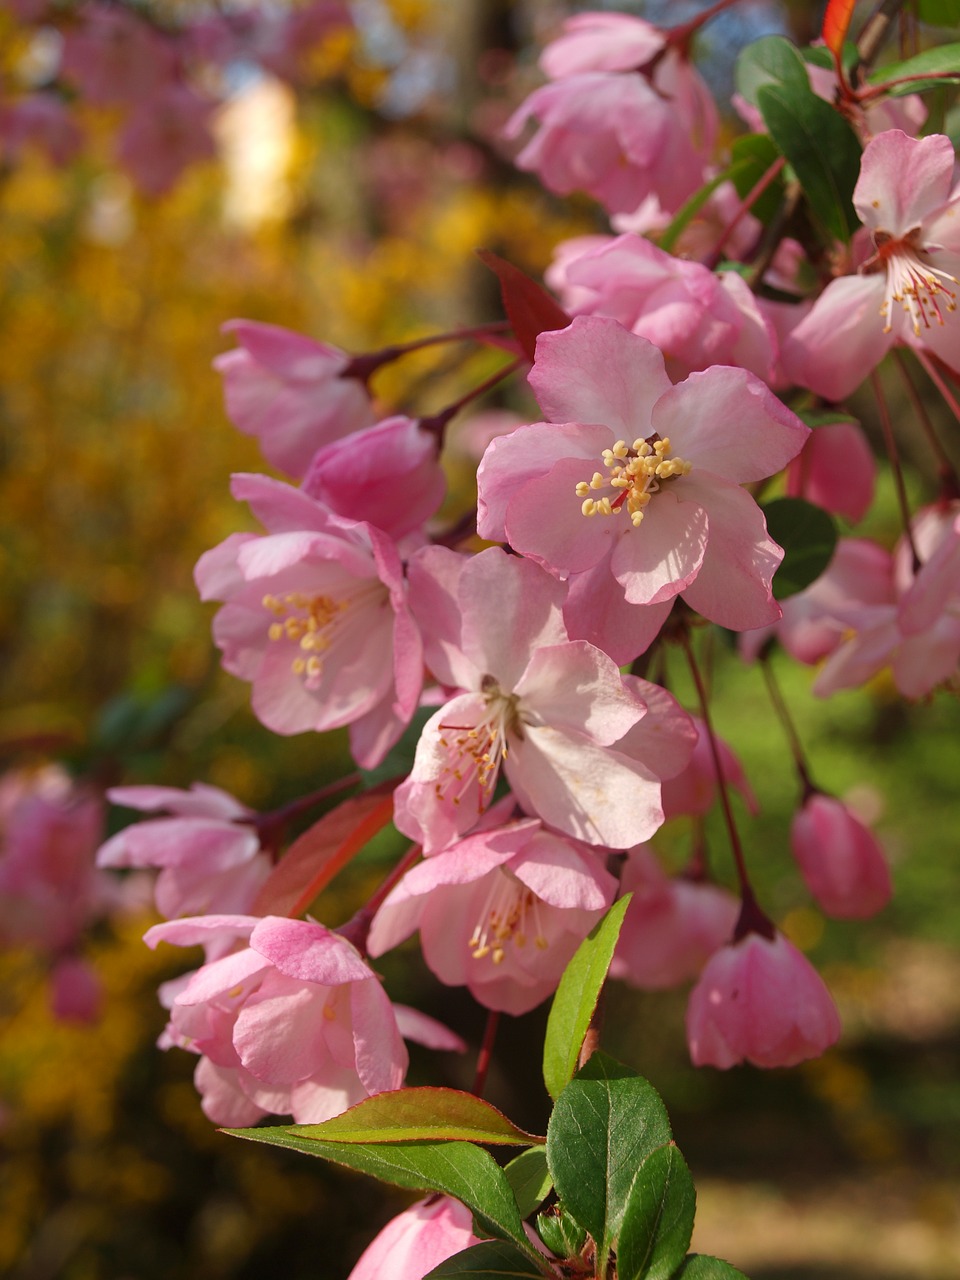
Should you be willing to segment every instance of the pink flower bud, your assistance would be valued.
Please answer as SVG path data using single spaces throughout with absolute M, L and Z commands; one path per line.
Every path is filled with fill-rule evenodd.
M 836 1007 L 821 977 L 807 959 L 779 932 L 771 939 L 752 932 L 736 942 L 722 948 L 710 959 L 690 996 L 686 1017 L 688 1043 L 694 1065 L 710 1065 L 725 1069 L 746 1060 L 760 1067 L 792 1066 L 821 1054 L 840 1037 L 841 1026 Z
M 470 1210 L 451 1197 L 441 1196 L 419 1201 L 390 1221 L 378 1234 L 360 1257 L 347 1280 L 381 1280 L 386 1275 L 393 1280 L 419 1280 L 446 1259 L 478 1242 L 472 1231 L 472 1216 Z
M 795 815 L 791 830 L 791 846 L 808 888 L 822 909 L 830 915 L 843 919 L 867 918 L 879 912 L 889 901 L 892 891 L 890 873 L 880 846 L 869 831 L 839 799 L 815 792 Z

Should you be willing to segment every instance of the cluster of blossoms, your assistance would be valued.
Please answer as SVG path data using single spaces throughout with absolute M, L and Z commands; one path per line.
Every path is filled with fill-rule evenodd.
M 161 1043 L 194 1052 L 204 1110 L 216 1123 L 247 1127 L 271 1112 L 317 1123 L 405 1080 L 407 1038 L 444 1051 L 463 1047 L 447 1027 L 390 1000 L 372 962 L 417 932 L 428 969 L 494 1013 L 523 1014 L 550 996 L 576 948 L 618 896 L 632 892 L 611 974 L 650 990 L 693 982 L 686 1018 L 690 1054 L 697 1065 L 787 1067 L 823 1052 L 841 1035 L 838 1014 L 821 977 L 758 905 L 729 802 L 734 789 L 752 813 L 758 804 L 734 752 L 713 730 L 692 633 L 709 623 L 737 633 L 743 657 L 765 661 L 774 642 L 801 663 L 820 665 L 815 693 L 858 687 L 888 668 L 900 692 L 915 699 L 956 681 L 960 647 L 960 486 L 949 476 L 936 502 L 905 518 L 896 547 L 843 536 L 822 573 L 780 605 L 774 578 L 785 557 L 756 498 L 769 484 L 852 525 L 872 506 L 875 465 L 861 426 L 839 405 L 894 348 L 906 348 L 942 390 L 960 373 L 960 194 L 953 146 L 945 135 L 916 136 L 925 115 L 912 98 L 877 104 L 812 62 L 802 88 L 829 113 L 834 90 L 846 94 L 849 140 L 863 152 L 849 213 L 861 223 L 846 242 L 769 237 L 751 202 L 781 174 L 783 157 L 745 194 L 723 177 L 715 105 L 688 57 L 691 26 L 664 33 L 635 17 L 587 12 L 569 20 L 541 57 L 547 82 L 518 107 L 506 127 L 518 164 L 555 193 L 586 192 L 609 217 L 609 231 L 558 245 L 547 279 L 560 301 L 508 274 L 501 278 L 512 338 L 497 323 L 448 335 L 492 340 L 529 365 L 527 414 L 474 421 L 469 438 L 480 441 L 475 527 L 444 528 L 446 425 L 470 398 L 431 418 L 387 414 L 369 389 L 378 367 L 431 340 L 360 357 L 270 324 L 231 321 L 236 347 L 218 358 L 229 416 L 287 479 L 239 474 L 232 487 L 263 528 L 233 535 L 201 557 L 195 576 L 202 599 L 219 603 L 212 630 L 226 669 L 251 685 L 254 714 L 278 735 L 346 728 L 356 765 L 373 771 L 397 748 L 412 750 L 410 772 L 392 783 L 392 820 L 412 848 L 360 915 L 338 930 L 307 917 L 313 864 L 291 897 L 276 815 L 258 815 L 216 788 L 118 787 L 109 798 L 152 815 L 103 845 L 101 867 L 156 868 L 157 924 L 146 940 L 205 948 L 204 964 L 161 991 L 170 1019 Z M 313 33 L 345 19 L 340 4 L 312 4 L 280 28 L 271 10 L 225 11 L 171 37 L 114 8 L 88 9 L 65 35 L 61 74 L 95 103 L 179 101 L 196 115 L 184 135 L 206 137 L 183 76 L 196 48 L 288 66 Z M 857 920 L 883 909 L 892 888 L 880 843 L 845 802 L 818 789 L 790 725 L 800 796 L 789 839 L 799 874 L 825 914 Z M 354 1279 L 376 1274 L 386 1255 L 411 1278 L 473 1240 L 470 1217 L 455 1201 L 432 1200 L 398 1218 L 358 1264 Z M 705 855 L 704 817 L 719 801 L 729 827 L 739 894 L 717 882 Z M 679 817 L 694 831 L 694 857 L 673 875 L 655 844 L 661 826 Z M 669 647 L 687 656 L 700 702 L 686 710 L 664 685 Z M 0 895 L 21 894 L 18 854 L 4 853 Z M 183 163 L 172 124 L 164 144 L 168 178 L 141 179 L 162 188 Z M 766 131 L 762 93 L 741 109 L 752 129 Z M 15 850 L 15 805 L 2 798 L 6 844 Z M 139 164 L 153 145 L 136 136 L 119 147 Z M 71 921 L 54 950 L 70 952 Z
M 117 110 L 121 121 L 115 141 L 115 160 L 145 195 L 158 197 L 170 190 L 189 166 L 215 156 L 214 116 L 227 90 L 232 66 L 253 66 L 296 87 L 315 79 L 314 57 L 328 39 L 353 27 L 346 0 L 309 0 L 301 6 L 284 8 L 269 4 L 236 7 L 204 7 L 156 16 L 143 9 L 97 0 L 64 7 L 55 0 L 14 0 L 7 6 L 26 28 L 33 31 L 42 56 L 27 60 L 21 91 L 0 102 L 0 156 L 15 161 L 26 148 L 36 147 L 56 166 L 67 164 L 84 146 L 83 116 L 76 105 Z

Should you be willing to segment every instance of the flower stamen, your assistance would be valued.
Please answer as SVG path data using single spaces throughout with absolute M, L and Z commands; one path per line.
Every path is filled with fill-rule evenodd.
M 692 463 L 670 455 L 671 441 L 655 433 L 648 438 L 635 440 L 630 447 L 623 439 L 602 452 L 602 461 L 607 470 L 606 476 L 597 470 L 589 481 L 581 481 L 576 486 L 576 495 L 582 499 L 581 511 L 584 516 L 613 515 L 625 509 L 629 514 L 634 527 L 641 525 L 646 507 L 663 482 L 690 473 Z M 590 496 L 605 487 L 611 489 L 614 495 Z

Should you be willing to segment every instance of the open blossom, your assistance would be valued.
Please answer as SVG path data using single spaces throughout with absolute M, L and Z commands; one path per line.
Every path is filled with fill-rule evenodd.
M 649 845 L 629 850 L 621 877 L 621 893 L 634 893 L 623 922 L 610 974 L 640 989 L 655 990 L 672 987 L 697 976 L 710 956 L 731 939 L 741 904 L 729 891 L 708 882 L 666 875 Z
M 841 800 L 815 791 L 795 814 L 791 828 L 791 846 L 806 883 L 816 901 L 828 915 L 843 919 L 858 919 L 870 917 L 885 907 L 892 894 L 890 872 L 878 841 Z
M 483 538 L 502 540 L 561 576 L 592 572 L 598 583 L 591 603 L 596 609 L 600 593 L 616 594 L 630 604 L 667 606 L 678 593 L 702 615 L 736 631 L 776 621 L 781 611 L 772 596 L 771 579 L 784 553 L 768 536 L 762 512 L 741 485 L 774 474 L 797 453 L 810 433 L 755 376 L 737 368 L 713 367 L 672 386 L 658 348 L 609 319 L 579 316 L 565 330 L 540 335 L 530 381 L 547 419 L 492 442 L 479 469 L 478 530 Z
M 266 1113 L 291 1114 L 297 1123 L 316 1123 L 338 1114 L 370 1095 L 401 1087 L 408 1062 L 394 1011 L 377 977 L 349 942 L 316 923 L 282 918 L 222 915 L 183 919 L 154 926 L 144 937 L 151 947 L 164 940 L 184 947 L 228 939 L 241 948 L 222 955 L 167 988 L 170 1020 L 161 1043 L 165 1048 L 177 1045 L 202 1055 L 194 1076 L 205 1114 L 218 1125 L 250 1126 Z
M 861 263 L 858 273 L 833 280 L 784 345 L 782 356 L 785 372 L 795 381 L 829 399 L 838 400 L 851 393 L 894 345 L 905 344 L 938 356 L 954 370 L 960 370 L 960 316 L 957 311 L 960 274 L 960 189 L 954 177 L 955 153 L 949 138 L 936 134 L 917 140 L 896 129 L 877 135 L 865 148 L 854 198 L 856 210 L 873 241 L 873 252 Z
M 621 744 L 647 709 L 608 656 L 584 641 L 569 641 L 562 620 L 563 585 L 532 562 L 492 548 L 468 559 L 436 546 L 417 553 L 410 563 L 411 602 L 426 639 L 426 662 L 443 688 L 458 691 L 424 726 L 411 775 L 395 792 L 395 821 L 398 828 L 433 854 L 470 829 L 491 802 L 501 766 L 520 806 L 552 827 L 585 842 L 623 848 L 647 838 L 662 822 L 659 778 L 653 767 Z
M 476 833 L 425 859 L 405 875 L 379 908 L 369 935 L 369 953 L 377 957 L 419 929 L 425 962 L 444 984 L 467 986 L 479 1004 L 516 1015 L 529 1011 L 552 993 L 575 950 L 616 894 L 617 882 L 605 869 L 600 855 L 587 846 L 544 829 L 537 820 L 525 820 Z
M 821 696 L 861 685 L 888 666 L 899 691 L 909 698 L 923 697 L 939 684 L 955 679 L 960 658 L 960 511 L 955 504 L 922 509 L 912 521 L 912 545 L 902 537 L 892 559 L 880 564 L 873 580 L 852 583 L 852 596 L 833 601 L 830 614 L 834 625 L 841 632 L 814 684 L 814 692 Z M 916 570 L 912 561 L 915 547 L 920 564 Z
M 771 939 L 753 931 L 713 954 L 690 996 L 686 1017 L 687 1037 L 694 1065 L 710 1065 L 724 1069 L 745 1061 L 767 1068 L 791 1066 L 821 1054 L 839 1038 L 841 1027 L 838 1012 L 819 974 L 801 952 L 779 932 Z
M 232 422 L 241 432 L 257 437 L 264 455 L 270 463 L 294 478 L 301 479 L 319 447 L 373 424 L 374 417 L 367 389 L 359 379 L 343 375 L 351 360 L 344 351 L 275 325 L 235 319 L 223 327 L 237 338 L 238 347 L 215 358 L 214 366 L 223 377 L 226 408 Z
M 672 212 L 699 186 L 712 151 L 717 129 L 717 112 L 708 88 L 681 50 L 667 44 L 666 34 L 643 20 L 629 15 L 586 12 L 566 19 L 561 34 L 544 48 L 539 65 L 553 82 L 534 92 L 508 122 L 507 136 L 516 137 L 531 116 L 539 120 L 539 130 L 517 158 L 518 167 L 536 171 L 550 189 L 562 193 L 583 189 L 599 199 L 610 213 L 631 213 L 646 201 Z
M 189 791 L 157 786 L 116 787 L 106 793 L 113 803 L 148 812 L 164 811 L 173 816 L 157 818 L 124 828 L 101 847 L 97 861 L 101 867 L 160 868 L 155 888 L 156 907 L 165 918 L 212 913 L 242 913 L 248 911 L 271 866 L 269 856 L 261 850 L 259 838 L 252 821 L 256 815 L 224 791 L 196 782 Z
M 480 1242 L 473 1232 L 473 1214 L 464 1205 L 448 1196 L 432 1196 L 414 1204 L 387 1223 L 364 1251 L 346 1280 L 421 1280 L 444 1260 Z
M 350 725 L 351 746 L 358 763 L 372 768 L 398 738 L 417 706 L 422 682 L 421 640 L 407 608 L 403 571 L 393 540 L 369 524 L 341 519 L 300 491 L 263 476 L 235 476 L 232 491 L 238 499 L 248 501 L 269 532 L 232 535 L 198 561 L 195 578 L 203 598 L 226 601 L 214 619 L 213 630 L 226 670 L 253 683 L 253 711 L 268 728 L 283 735 Z

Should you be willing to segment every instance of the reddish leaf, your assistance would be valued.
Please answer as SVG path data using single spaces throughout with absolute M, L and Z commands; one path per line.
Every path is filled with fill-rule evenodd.
M 318 1124 L 289 1127 L 288 1132 L 302 1138 L 351 1143 L 387 1142 L 405 1142 L 417 1140 L 468 1141 L 497 1145 L 528 1145 L 542 1143 L 546 1140 L 523 1131 L 489 1103 L 472 1094 L 448 1088 L 414 1087 L 378 1094 L 361 1102 L 340 1115 Z
M 478 256 L 498 277 L 505 311 L 524 354 L 532 363 L 535 357 L 536 340 L 540 333 L 566 328 L 571 322 L 571 318 L 547 292 L 534 280 L 512 264 L 487 250 L 478 250 Z
M 385 796 L 382 789 L 376 789 L 347 799 L 330 811 L 294 841 L 261 888 L 251 910 L 254 915 L 279 915 L 298 916 L 303 913 L 315 897 L 367 842 L 391 820 L 393 813 L 392 789 Z
M 841 58 L 843 45 L 852 17 L 855 0 L 829 0 L 824 17 L 821 34 L 823 41 L 833 54 L 838 63 Z

